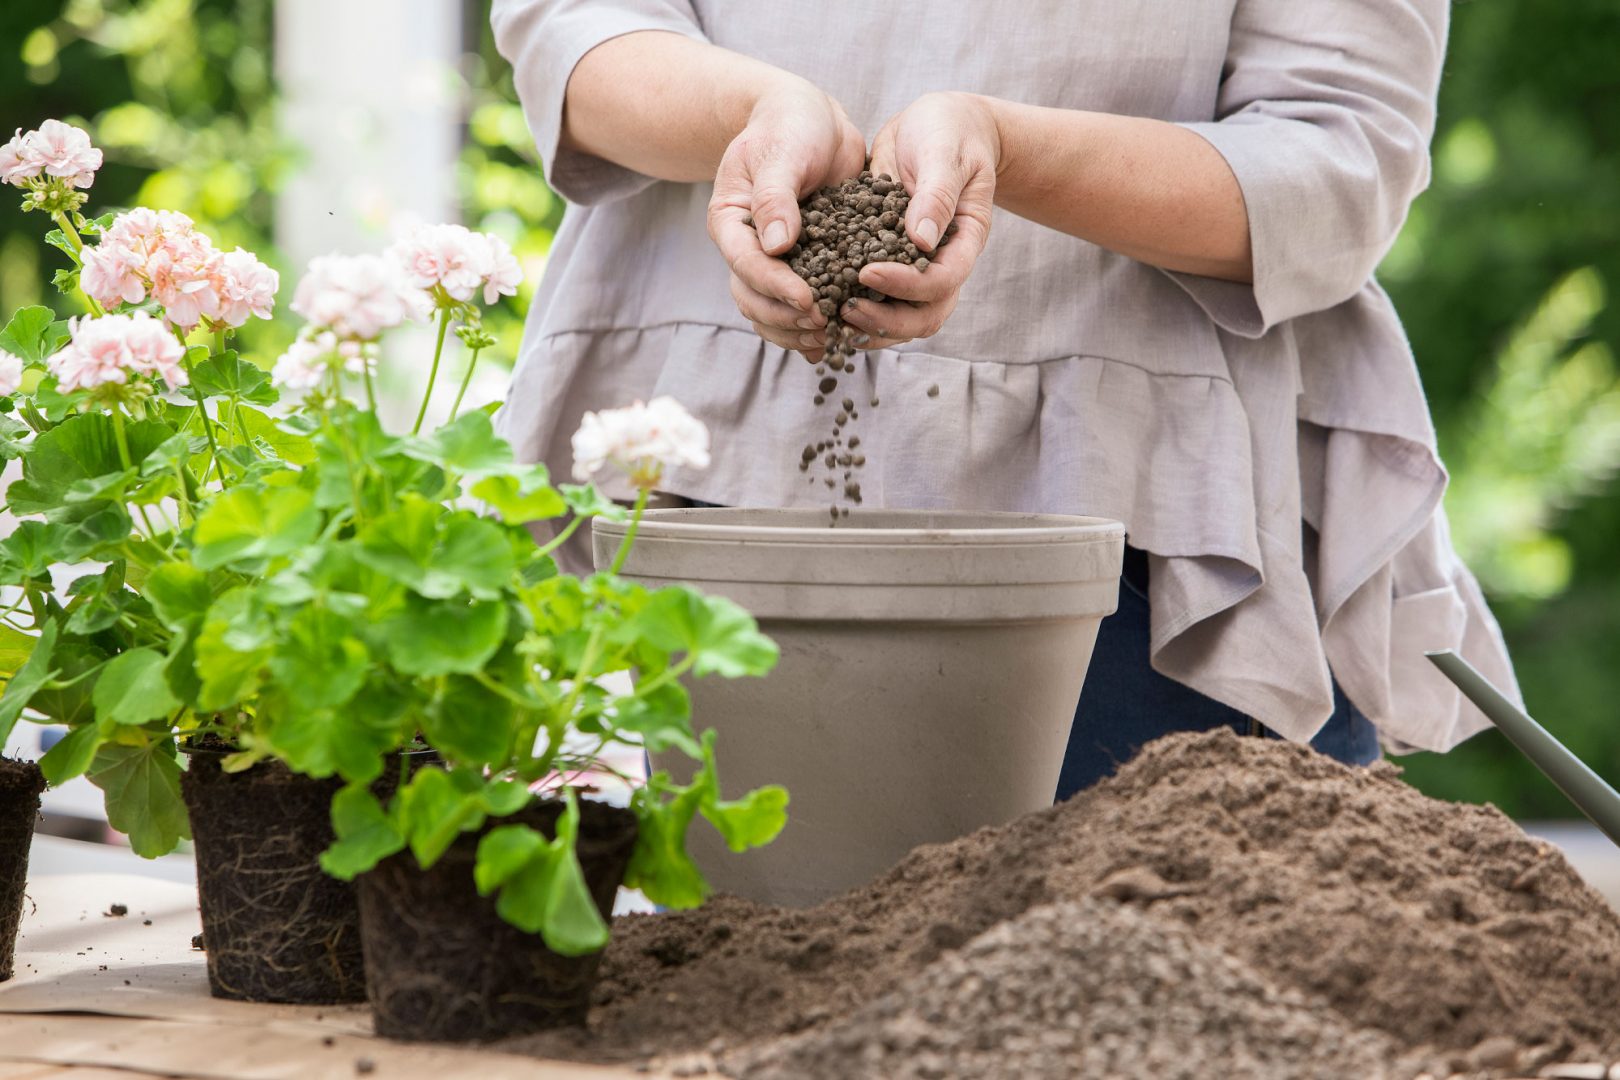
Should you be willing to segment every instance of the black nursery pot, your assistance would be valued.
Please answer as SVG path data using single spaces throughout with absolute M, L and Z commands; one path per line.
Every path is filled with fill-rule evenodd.
M 0 982 L 9 979 L 13 973 L 14 951 L 23 907 L 30 847 L 45 781 L 37 765 L 32 762 L 0 758 Z
M 328 1005 L 366 999 L 356 891 L 353 884 L 333 879 L 320 868 L 319 856 L 335 839 L 330 820 L 330 799 L 344 785 L 340 778 L 315 779 L 297 774 L 279 762 L 267 761 L 235 774 L 220 768 L 228 750 L 185 747 L 191 763 L 180 779 L 195 846 L 199 900 L 210 988 L 214 997 L 255 1002 Z M 388 768 L 372 788 L 383 799 L 398 786 L 397 768 Z
M 408 851 L 390 857 L 359 879 L 367 987 L 377 1033 L 390 1038 L 445 1042 L 482 1041 L 585 1022 L 601 954 L 565 957 L 548 949 L 539 934 L 527 934 L 499 918 L 493 899 L 478 895 L 473 871 L 478 843 L 485 831 L 503 824 L 522 823 L 552 837 L 563 804 L 546 800 L 459 837 L 441 859 L 423 871 Z M 581 799 L 577 850 L 588 888 L 604 919 L 608 919 L 637 836 L 636 818 L 627 810 Z

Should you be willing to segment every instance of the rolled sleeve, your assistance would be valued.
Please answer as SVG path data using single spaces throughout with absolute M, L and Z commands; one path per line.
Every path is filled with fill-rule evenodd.
M 633 195 L 656 182 L 654 178 L 590 154 L 564 148 L 561 144 L 565 91 L 575 67 L 588 51 L 611 39 L 636 31 L 667 31 L 704 41 L 704 34 L 688 0 L 494 0 L 490 19 L 498 52 L 512 65 L 516 89 L 551 188 L 572 203 L 590 205 Z
M 1404 222 L 1410 203 L 1427 186 L 1436 94 L 1444 53 L 1448 7 L 1446 0 L 1237 0 L 1215 121 L 1182 124 L 1210 142 L 1223 156 L 1238 180 L 1247 209 L 1253 257 L 1252 286 L 1175 272 L 1170 274 L 1223 329 L 1256 338 L 1281 321 L 1333 307 L 1353 296 L 1367 283 Z

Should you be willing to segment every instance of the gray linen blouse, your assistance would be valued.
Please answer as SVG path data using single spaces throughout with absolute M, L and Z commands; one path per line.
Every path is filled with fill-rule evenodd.
M 662 29 L 709 41 L 803 75 L 839 97 L 866 136 L 921 93 L 954 88 L 1041 105 L 1164 118 L 1206 137 L 1232 166 L 1248 205 L 1254 258 L 1253 286 L 1163 271 L 1001 211 L 953 316 L 937 336 L 869 354 L 852 381 L 861 410 L 866 505 L 1061 512 L 1118 518 L 1152 559 L 1152 662 L 1158 670 L 1303 742 L 1332 712 L 1330 671 L 1393 749 L 1446 749 L 1488 724 L 1424 659 L 1424 650 L 1457 648 L 1499 686 L 1518 692 L 1505 648 L 1475 581 L 1453 552 L 1440 504 L 1446 480 L 1413 358 L 1394 309 L 1371 275 L 1428 177 L 1428 147 L 1444 48 L 1448 0 L 896 0 L 494 0 L 493 22 L 553 187 L 570 201 L 533 309 L 501 426 L 522 454 L 568 472 L 570 436 L 584 411 L 670 393 L 712 429 L 713 467 L 667 478 L 670 492 L 730 505 L 825 505 L 828 492 L 797 469 L 798 449 L 830 431 L 828 411 L 812 406 L 816 374 L 802 358 L 759 340 L 731 302 L 726 265 L 705 234 L 709 185 L 663 182 L 558 146 L 565 88 L 575 63 L 596 44 L 630 31 Z

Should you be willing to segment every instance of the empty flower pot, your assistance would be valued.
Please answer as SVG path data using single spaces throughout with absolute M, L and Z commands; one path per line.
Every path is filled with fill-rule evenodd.
M 806 906 L 875 877 L 917 844 L 943 841 L 1050 805 L 1082 684 L 1101 618 L 1115 610 L 1124 539 L 1121 524 L 1097 518 L 968 512 L 858 511 L 829 529 L 825 510 L 689 509 L 648 512 L 641 525 L 623 574 L 649 587 L 684 582 L 745 606 L 781 648 L 780 665 L 765 679 L 690 679 L 694 727 L 717 729 L 721 784 L 729 793 L 778 782 L 790 791 L 789 823 L 774 844 L 734 855 L 710 829 L 693 828 L 689 849 L 716 889 L 771 903 Z M 597 519 L 593 524 L 596 565 L 608 566 L 628 526 Z M 671 754 L 654 762 L 681 778 L 691 771 L 686 759 Z

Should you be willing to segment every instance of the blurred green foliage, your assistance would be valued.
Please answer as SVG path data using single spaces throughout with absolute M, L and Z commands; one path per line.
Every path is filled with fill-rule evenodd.
M 1455 5 L 1430 188 L 1379 273 L 1403 314 L 1420 362 L 1454 484 L 1448 499 L 1457 541 L 1487 586 L 1513 649 L 1530 710 L 1609 779 L 1620 779 L 1620 488 L 1611 477 L 1620 456 L 1620 138 L 1620 4 L 1613 0 L 1463 0 Z M 274 196 L 281 178 L 297 165 L 297 147 L 276 134 L 271 68 L 272 0 L 12 0 L 0 14 L 0 123 L 27 128 L 52 115 L 86 124 L 109 158 L 92 194 L 97 207 L 148 205 L 185 210 L 224 245 L 243 244 L 291 275 L 270 244 Z M 506 66 L 491 46 L 484 0 L 465 0 L 468 53 L 457 74 L 464 84 L 466 135 L 458 172 L 465 224 L 506 236 L 530 272 L 523 291 L 488 319 L 502 340 L 492 355 L 515 356 L 522 318 L 563 207 L 545 186 Z M 1515 815 L 1567 816 L 1569 805 L 1497 735 L 1487 732 L 1450 755 L 1404 758 L 1410 780 L 1436 795 L 1496 803 Z M 0 310 L 43 299 L 38 220 L 24 220 L 12 200 L 0 199 Z M 285 316 L 259 333 L 290 334 Z

